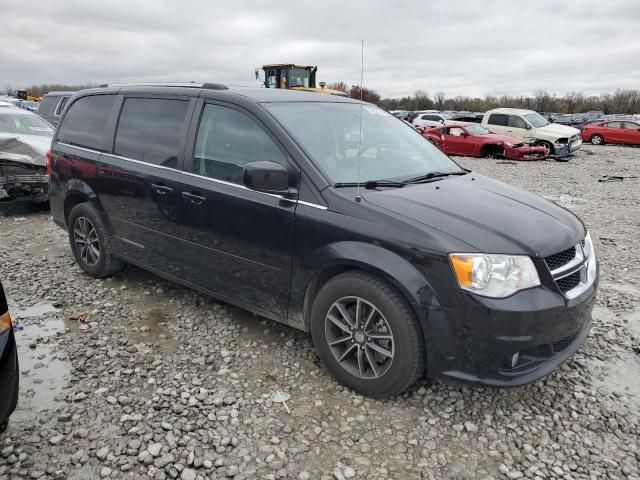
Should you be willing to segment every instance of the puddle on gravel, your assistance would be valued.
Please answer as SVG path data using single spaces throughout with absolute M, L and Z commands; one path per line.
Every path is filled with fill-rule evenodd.
M 593 367 L 593 383 L 595 388 L 600 391 L 625 394 L 636 406 L 640 408 L 640 384 L 638 377 L 640 370 L 640 355 L 625 351 L 617 357 L 609 359 L 605 361 L 597 360 L 591 360 Z
M 18 405 L 13 417 L 18 421 L 34 418 L 37 412 L 54 408 L 61 402 L 55 399 L 61 394 L 67 382 L 65 378 L 72 366 L 68 360 L 57 358 L 60 351 L 54 336 L 65 329 L 65 322 L 55 315 L 59 311 L 50 304 L 45 303 L 23 308 L 11 308 L 12 317 L 23 329 L 15 331 L 16 340 L 18 347 L 20 378 L 20 395 Z
M 178 345 L 174 333 L 170 330 L 169 325 L 172 320 L 166 309 L 152 308 L 141 312 L 136 312 L 136 318 L 135 323 L 128 333 L 129 339 L 135 344 L 156 345 L 162 350 L 169 353 L 177 351 Z
M 625 322 L 625 324 L 632 333 L 634 335 L 640 339 L 640 310 L 637 310 L 631 313 L 623 315 L 622 318 Z M 640 380 L 637 382 L 640 383 Z

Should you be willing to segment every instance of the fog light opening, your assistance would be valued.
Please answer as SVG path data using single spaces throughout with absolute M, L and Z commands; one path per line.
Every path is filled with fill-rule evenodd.
M 520 354 L 520 352 L 516 352 L 511 358 L 510 364 L 511 368 L 515 368 L 517 365 L 519 360 Z

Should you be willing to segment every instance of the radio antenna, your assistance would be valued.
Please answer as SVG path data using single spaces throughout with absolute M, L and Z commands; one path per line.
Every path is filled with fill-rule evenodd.
M 362 121 L 363 99 L 363 86 L 364 64 L 364 39 L 361 42 L 361 67 L 360 90 L 360 100 L 359 123 L 359 138 L 358 155 L 357 178 L 357 195 L 355 201 L 360 202 L 361 201 L 360 188 L 360 172 L 361 164 L 362 142 Z

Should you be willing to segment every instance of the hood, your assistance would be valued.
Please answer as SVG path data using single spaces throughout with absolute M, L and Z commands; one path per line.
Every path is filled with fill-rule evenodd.
M 4 134 L 0 134 L 0 159 L 14 161 L 32 165 L 45 166 L 46 162 L 45 156 L 46 152 L 51 146 L 51 137 L 47 136 L 26 135 Z
M 485 253 L 521 254 L 544 257 L 554 254 L 575 245 L 584 238 L 585 231 L 581 221 L 569 211 L 539 196 L 472 172 L 463 176 L 446 178 L 434 182 L 378 191 L 367 190 L 362 196 L 369 203 L 451 235 Z
M 574 135 L 579 135 L 580 131 L 576 128 L 554 123 L 551 123 L 543 127 L 536 128 L 536 132 L 544 132 L 555 136 L 564 137 L 570 137 Z

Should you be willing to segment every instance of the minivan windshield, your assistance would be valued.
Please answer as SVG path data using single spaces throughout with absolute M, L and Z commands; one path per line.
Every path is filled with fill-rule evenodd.
M 534 128 L 538 128 L 543 127 L 549 124 L 549 123 L 544 117 L 537 113 L 532 113 L 530 114 L 523 115 L 531 124 Z
M 264 105 L 302 146 L 333 183 L 360 183 L 379 180 L 403 181 L 434 172 L 445 173 L 455 173 L 464 172 L 461 168 L 411 127 L 385 111 L 375 106 L 366 104 L 361 107 L 358 103 L 304 102 L 278 102 Z M 362 141 L 360 145 L 360 114 L 362 114 Z

